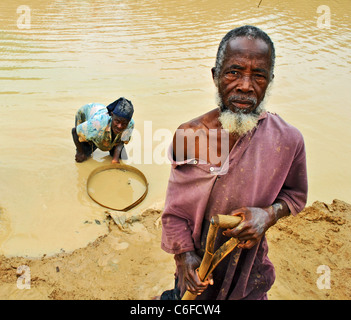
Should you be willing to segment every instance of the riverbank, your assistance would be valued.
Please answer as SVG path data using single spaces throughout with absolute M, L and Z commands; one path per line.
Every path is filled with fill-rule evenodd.
M 106 211 L 105 223 L 109 226 L 109 232 L 87 246 L 69 253 L 61 253 L 54 256 L 34 259 L 0 256 L 0 299 L 73 300 L 99 299 L 110 300 L 147 300 L 173 286 L 174 258 L 160 249 L 161 229 L 160 217 L 162 210 L 162 203 L 157 203 L 152 207 L 132 216 L 121 213 Z M 347 299 L 351 296 L 351 270 L 349 263 L 351 252 L 351 204 L 336 199 L 330 204 L 315 202 L 296 217 L 289 217 L 282 219 L 267 232 L 270 251 L 269 256 L 276 268 L 277 279 L 269 293 L 269 299 L 328 299 L 332 300 Z M 30 289 L 25 289 L 26 284 L 17 273 L 19 266 L 24 266 L 30 276 Z

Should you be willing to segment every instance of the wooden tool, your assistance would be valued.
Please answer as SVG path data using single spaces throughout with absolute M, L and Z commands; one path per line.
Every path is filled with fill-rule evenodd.
M 231 238 L 226 242 L 214 253 L 214 247 L 215 241 L 217 234 L 218 228 L 230 229 L 234 228 L 241 222 L 242 218 L 238 216 L 221 215 L 217 215 L 211 218 L 209 230 L 207 236 L 205 253 L 203 257 L 202 261 L 198 269 L 198 274 L 201 281 L 204 281 L 213 271 L 220 262 L 236 247 L 239 242 L 239 240 L 235 238 Z M 193 300 L 198 296 L 189 292 L 187 290 L 181 300 Z

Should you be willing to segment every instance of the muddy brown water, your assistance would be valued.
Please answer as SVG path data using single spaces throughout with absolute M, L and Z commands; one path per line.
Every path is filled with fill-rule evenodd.
M 77 164 L 74 160 L 75 149 L 70 135 L 76 109 L 89 102 L 109 103 L 121 96 L 129 98 L 135 106 L 135 134 L 127 150 L 131 163 L 145 174 L 150 184 L 149 195 L 135 210 L 142 210 L 164 199 L 170 165 L 166 162 L 166 150 L 174 131 L 178 125 L 215 107 L 215 92 L 210 70 L 213 65 L 219 41 L 228 30 L 244 24 L 254 24 L 264 29 L 275 43 L 277 52 L 275 78 L 267 100 L 267 109 L 279 114 L 303 133 L 306 142 L 309 182 L 309 203 L 318 200 L 328 202 L 335 198 L 347 201 L 351 198 L 351 172 L 349 165 L 351 154 L 350 104 L 351 56 L 351 2 L 347 0 L 278 1 L 220 0 L 163 1 L 141 0 L 101 0 L 89 1 L 33 0 L 26 2 L 3 0 L 0 5 L 0 146 L 0 253 L 5 255 L 38 256 L 76 249 L 82 247 L 108 231 L 104 219 L 104 209 L 90 199 L 86 192 L 87 177 L 97 167 L 111 163 L 108 154 L 98 151 L 85 163 Z M 97 220 L 102 223 L 83 223 Z

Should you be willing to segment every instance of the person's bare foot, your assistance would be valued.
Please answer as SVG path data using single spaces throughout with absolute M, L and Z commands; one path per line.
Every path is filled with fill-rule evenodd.
M 81 153 L 77 151 L 75 157 L 76 162 L 85 162 L 83 161 L 87 160 L 88 157 L 83 153 Z

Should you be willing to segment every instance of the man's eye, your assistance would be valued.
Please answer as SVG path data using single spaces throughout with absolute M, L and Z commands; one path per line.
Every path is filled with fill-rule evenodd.
M 256 80 L 257 80 L 261 81 L 266 80 L 266 76 L 261 74 L 255 74 L 255 76 Z
M 238 71 L 232 70 L 227 72 L 226 72 L 224 76 L 226 77 L 224 78 L 230 79 L 234 79 L 238 77 L 239 73 Z

